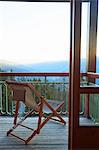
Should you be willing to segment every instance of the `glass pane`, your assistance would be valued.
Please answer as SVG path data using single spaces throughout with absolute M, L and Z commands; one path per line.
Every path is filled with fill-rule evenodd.
M 89 17 L 90 11 L 89 7 L 90 9 L 90 3 L 84 3 L 86 2 L 82 3 L 82 15 L 81 19 L 82 17 L 81 22 L 81 72 L 86 72 L 86 56 L 89 44 L 88 42 L 89 34 L 89 22 L 90 18 Z

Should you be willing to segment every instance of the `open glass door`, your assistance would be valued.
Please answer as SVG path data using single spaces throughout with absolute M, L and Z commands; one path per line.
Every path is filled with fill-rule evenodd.
M 97 93 L 98 95 L 99 93 L 99 86 L 95 84 L 95 80 L 96 76 L 95 71 L 96 73 L 96 50 L 97 30 L 97 26 L 98 6 L 98 0 L 90 1 L 89 8 L 89 20 L 90 18 L 89 27 L 86 29 L 89 31 L 88 36 L 89 34 L 89 38 L 86 39 L 89 46 L 87 46 L 87 52 L 88 50 L 87 56 L 87 60 L 86 64 L 87 68 L 86 69 L 86 74 L 85 72 L 84 77 L 83 79 L 80 71 L 81 69 L 81 63 L 80 65 L 81 59 L 81 54 L 85 53 L 84 48 L 83 46 L 83 50 L 81 49 L 83 45 L 82 44 L 82 34 L 83 36 L 82 28 L 84 24 L 84 21 L 82 21 L 83 17 L 83 13 L 85 13 L 86 9 L 83 10 L 84 5 L 83 5 L 82 1 L 78 0 L 72 0 L 71 2 L 72 24 L 71 28 L 72 32 L 71 44 L 72 50 L 72 55 L 71 64 L 72 62 L 71 69 L 70 92 L 70 114 L 69 141 L 70 141 L 69 148 L 70 149 L 74 150 L 75 149 L 79 150 L 86 149 L 98 149 L 99 147 L 99 143 L 97 139 L 99 139 L 99 125 L 93 121 L 93 111 L 95 117 L 98 118 L 98 111 L 96 111 L 98 103 Z M 85 27 L 87 23 L 88 22 L 86 22 Z M 81 116 L 85 116 L 84 118 Z M 85 20 L 88 21 L 88 19 Z

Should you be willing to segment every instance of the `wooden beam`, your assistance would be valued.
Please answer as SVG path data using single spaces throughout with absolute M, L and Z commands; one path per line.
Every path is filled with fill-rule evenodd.
M 72 0 L 16 0 L 18 1 L 14 0 L 7 0 L 10 2 L 70 2 Z M 90 2 L 92 0 L 82 0 L 82 2 Z
M 90 78 L 96 78 L 94 79 L 99 78 L 99 73 L 87 72 L 87 77 Z
M 14 0 L 10 0 L 7 2 L 70 2 L 70 0 L 16 0 L 18 1 Z
M 69 149 L 72 150 L 76 149 L 77 143 L 77 128 L 79 125 L 79 110 L 80 94 L 79 90 L 80 86 L 80 49 L 81 45 L 80 47 L 81 41 L 81 1 L 75 0 L 71 0 L 72 10 L 71 9 L 72 17 L 72 37 L 71 41 L 72 49 L 72 61 L 71 70 L 70 87 L 71 91 L 70 93 L 71 105 L 70 103 L 71 109 L 70 118 L 71 122 L 69 123 L 71 123 L 70 127 L 69 131 L 70 129 L 70 145 Z
M 45 72 L 39 73 L 41 72 L 0 72 L 0 76 L 69 76 L 69 73 L 67 72 L 62 73 L 60 72 L 61 73 L 57 72 L 48 72 L 50 73 Z
M 60 76 L 69 77 L 70 73 L 69 75 L 69 72 L 63 72 L 65 73 L 59 72 L 41 72 L 43 73 L 37 72 L 0 72 L 0 75 L 1 77 L 6 76 Z M 80 76 L 87 76 L 87 73 L 81 73 Z
M 72 123 L 71 115 L 72 117 L 71 108 L 71 80 L 72 66 L 72 24 L 73 10 L 73 1 L 71 1 L 70 10 L 70 59 L 69 63 L 70 61 L 69 66 L 69 75 L 70 73 L 69 80 L 69 90 L 68 105 L 69 119 L 68 137 L 68 149 L 70 150 L 71 148 L 72 139 L 71 141 L 72 132 L 71 121 Z
M 80 87 L 80 93 L 83 94 L 99 94 L 99 86 L 92 86 L 94 87 L 88 86 L 83 86 L 85 87 Z

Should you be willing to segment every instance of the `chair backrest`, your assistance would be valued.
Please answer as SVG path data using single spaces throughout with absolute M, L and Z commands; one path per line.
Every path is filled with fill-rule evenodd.
M 25 93 L 26 91 L 25 86 L 21 86 L 18 84 L 16 83 L 18 82 L 12 81 L 6 81 L 6 82 L 8 86 L 9 91 L 10 89 L 11 95 L 10 96 L 12 100 L 17 101 L 21 101 L 25 102 Z
M 34 87 L 31 83 L 22 82 L 12 81 L 8 80 L 10 81 L 7 80 L 6 82 L 8 86 L 12 91 L 12 95 L 13 99 L 11 100 L 19 101 L 23 101 L 26 105 L 26 106 L 35 109 L 33 110 L 39 111 L 39 107 L 37 103 L 36 102 L 35 98 L 33 98 L 33 91 L 37 97 L 40 98 L 40 96 L 39 92 L 36 91 Z
M 26 90 L 24 89 L 14 89 L 12 93 L 13 94 L 12 97 L 13 95 L 13 100 L 16 101 L 21 101 L 25 102 L 25 96 Z

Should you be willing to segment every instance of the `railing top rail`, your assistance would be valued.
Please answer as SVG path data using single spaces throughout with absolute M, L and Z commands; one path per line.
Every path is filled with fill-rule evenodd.
M 14 0 L 12 1 L 15 2 L 70 2 L 70 0 L 16 0 L 18 1 Z M 92 0 L 82 0 L 82 2 L 90 2 Z M 9 0 L 8 0 L 9 2 L 11 1 Z M 7 0 L 5 0 L 5 1 L 6 1 Z
M 89 72 L 87 72 L 87 77 L 90 78 L 96 78 L 94 79 L 99 78 L 99 73 Z
M 69 76 L 69 73 L 66 72 L 66 73 L 52 72 L 48 73 L 50 72 L 38 72 L 40 73 L 36 72 L 0 72 L 0 76 Z
M 59 72 L 38 72 L 40 73 L 36 72 L 0 72 L 0 76 L 69 76 L 69 72 L 63 72 L 65 73 Z M 88 74 L 84 73 L 81 73 L 81 76 L 85 76 Z

